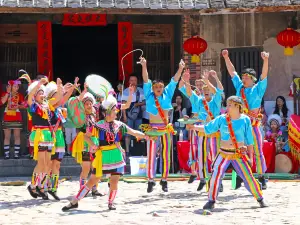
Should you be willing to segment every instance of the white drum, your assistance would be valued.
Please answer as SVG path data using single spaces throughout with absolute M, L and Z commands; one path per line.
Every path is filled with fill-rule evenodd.
M 293 164 L 292 159 L 290 154 L 285 152 L 284 152 L 277 154 L 275 157 L 275 173 L 288 173 L 292 172 L 293 168 Z

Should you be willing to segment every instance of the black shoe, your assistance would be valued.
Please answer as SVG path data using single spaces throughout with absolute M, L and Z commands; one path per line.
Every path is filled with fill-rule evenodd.
M 189 178 L 188 183 L 192 183 L 196 180 L 197 176 L 198 175 L 191 175 Z
M 265 200 L 262 199 L 260 200 L 258 200 L 258 202 L 261 208 L 265 208 L 269 206 L 263 201 Z
M 55 191 L 49 190 L 48 192 L 55 200 L 60 201 L 60 199 L 57 195 L 57 192 Z
M 261 186 L 262 190 L 266 190 L 267 188 L 266 180 L 265 180 L 264 176 L 262 176 L 258 178 L 258 180 L 261 184 Z
M 148 181 L 147 193 L 151 193 L 152 192 L 154 187 L 156 184 L 154 181 Z
M 42 192 L 40 188 L 38 187 L 36 187 L 36 189 L 37 193 L 41 196 L 43 200 L 49 200 L 49 198 L 47 192 Z
M 215 202 L 213 201 L 208 201 L 203 207 L 204 210 L 210 210 L 215 208 Z
M 72 204 L 73 203 L 69 203 L 69 205 L 63 207 L 62 210 L 62 211 L 66 212 L 64 211 L 67 211 L 71 209 L 78 208 L 78 203 Z
M 206 184 L 206 182 L 200 181 L 199 185 L 198 186 L 197 191 L 201 191 L 204 187 Z
M 239 189 L 242 185 L 243 180 L 242 179 L 240 176 L 237 176 L 236 179 L 236 185 L 235 190 Z
M 35 192 L 33 191 L 34 189 L 33 190 L 30 184 L 27 188 L 27 189 L 32 197 L 35 198 L 39 197 L 39 195 Z
M 161 180 L 160 183 L 161 187 L 162 185 L 162 189 L 164 192 L 168 192 L 168 188 L 167 181 L 165 181 Z
M 106 195 L 103 193 L 98 192 L 98 190 L 94 190 L 96 191 L 92 191 L 92 196 L 94 197 L 98 196 L 102 197 Z
M 108 204 L 109 211 L 110 210 L 116 210 L 116 209 L 115 205 L 111 203 L 112 204 Z
M 223 184 L 221 183 L 219 187 L 219 192 L 223 192 Z

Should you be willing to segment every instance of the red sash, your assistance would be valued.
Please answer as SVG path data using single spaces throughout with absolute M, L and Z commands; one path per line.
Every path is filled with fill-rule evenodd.
M 229 115 L 227 113 L 226 115 L 226 119 L 230 135 L 231 140 L 236 150 L 240 149 L 239 148 L 238 145 L 233 129 L 231 120 Z
M 248 115 L 248 113 L 250 109 L 249 110 L 249 105 L 246 98 L 245 92 L 245 88 L 243 87 L 240 92 L 244 105 L 246 109 L 246 112 L 244 109 L 245 113 L 247 113 Z
M 226 115 L 226 119 L 230 135 L 231 140 L 236 150 L 236 153 L 239 154 L 241 158 L 243 158 L 246 162 L 250 162 L 249 161 L 248 157 L 244 154 L 242 153 L 244 152 L 239 149 L 235 134 L 234 135 L 234 131 L 233 129 L 231 120 L 229 115 L 227 113 Z
M 215 119 L 214 118 L 213 114 L 212 113 L 209 108 L 207 101 L 206 102 L 205 98 L 203 98 L 202 102 L 206 111 L 208 114 L 211 120 Z
M 164 114 L 164 111 L 163 111 L 159 102 L 156 96 L 154 96 L 155 100 L 155 104 L 158 110 L 158 112 L 161 118 L 166 126 L 169 126 L 168 121 Z M 172 134 L 176 134 L 176 133 L 173 128 L 170 130 Z

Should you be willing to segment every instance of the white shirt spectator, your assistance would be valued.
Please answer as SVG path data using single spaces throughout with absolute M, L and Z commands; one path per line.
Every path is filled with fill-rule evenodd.
M 140 95 L 139 102 L 141 102 L 145 100 L 144 95 L 143 89 L 139 87 L 137 87 L 136 91 L 133 93 L 132 98 L 132 103 L 135 103 L 137 101 L 136 98 L 137 94 L 137 90 L 139 91 Z M 123 93 L 122 100 L 122 101 L 126 101 L 128 100 L 129 92 L 129 88 L 126 88 Z

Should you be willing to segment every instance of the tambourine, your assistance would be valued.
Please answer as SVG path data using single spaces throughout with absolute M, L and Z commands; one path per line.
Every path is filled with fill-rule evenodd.
M 92 75 L 87 76 L 85 80 L 85 84 L 86 83 L 88 87 L 88 91 L 92 94 L 97 98 L 104 97 L 102 98 L 106 99 L 109 93 L 114 91 L 110 83 L 104 78 L 100 76 L 95 74 L 90 74 Z
M 145 132 L 145 134 L 151 137 L 157 137 L 162 136 L 167 133 L 165 132 L 167 131 L 152 130 L 150 131 Z
M 182 124 L 194 124 L 200 121 L 198 120 L 200 119 L 194 118 L 190 118 L 186 120 L 182 118 L 177 120 L 179 121 L 178 122 Z

